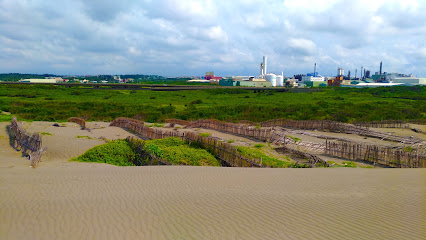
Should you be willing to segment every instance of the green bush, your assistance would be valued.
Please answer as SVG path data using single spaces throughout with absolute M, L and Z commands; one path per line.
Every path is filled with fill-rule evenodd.
M 237 146 L 237 150 L 244 156 L 249 157 L 260 159 L 262 159 L 262 165 L 264 165 L 270 167 L 282 168 L 291 167 L 293 163 L 286 161 L 280 160 L 270 156 L 266 155 L 263 151 L 259 149 L 255 149 L 248 147 L 241 146 Z
M 169 137 L 169 138 L 150 140 L 145 141 L 144 149 L 149 151 L 150 153 L 162 158 L 167 161 L 173 164 L 178 165 L 206 166 L 220 166 L 220 162 L 212 155 L 207 151 L 196 146 L 194 144 L 190 146 L 185 143 L 182 139 L 174 137 Z
M 162 149 L 163 155 L 162 153 L 162 158 L 173 164 L 180 165 L 203 166 L 220 166 L 219 161 L 212 155 L 205 150 L 201 149 L 192 148 L 186 144 L 181 146 L 173 146 Z
M 211 136 L 211 133 L 199 133 L 199 135 L 203 137 L 207 137 Z
M 126 140 L 115 140 L 102 145 L 97 146 L 87 151 L 82 155 L 76 158 L 70 160 L 73 160 L 71 161 L 88 162 L 105 163 L 120 166 L 135 166 L 132 162 L 136 159 L 136 155 L 132 148 L 131 148 Z

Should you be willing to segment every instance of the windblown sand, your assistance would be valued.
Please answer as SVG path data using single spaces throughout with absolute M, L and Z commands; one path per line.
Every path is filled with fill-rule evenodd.
M 167 166 L 137 167 L 119 167 L 104 164 L 69 162 L 65 158 L 78 156 L 77 147 L 67 142 L 77 137 L 63 137 L 66 157 L 60 157 L 60 151 L 56 150 L 39 164 L 37 169 L 29 168 L 29 162 L 9 146 L 5 138 L 0 138 L 0 239 L 426 239 L 426 169 L 349 169 L 345 168 L 323 169 L 269 169 Z M 129 134 L 118 129 L 104 128 L 104 135 L 115 136 Z M 98 139 L 80 139 L 86 149 L 103 142 Z M 48 126 L 45 130 L 51 132 L 51 151 L 54 145 L 54 131 L 69 131 L 64 129 L 52 129 Z M 95 138 L 99 133 L 94 130 L 87 134 Z M 82 135 L 82 130 L 75 128 L 78 135 Z M 2 128 L 0 134 L 5 135 Z

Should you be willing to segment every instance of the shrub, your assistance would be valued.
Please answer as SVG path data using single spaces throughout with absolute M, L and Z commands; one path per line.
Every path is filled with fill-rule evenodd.
M 203 137 L 207 137 L 211 136 L 211 133 L 199 133 L 199 135 Z
M 146 141 L 145 144 L 144 149 L 150 151 L 150 153 L 162 158 L 167 161 L 173 164 L 178 165 L 207 166 L 220 166 L 220 162 L 212 155 L 204 149 L 197 148 L 198 146 L 194 145 L 188 146 L 184 141 L 179 138 L 173 137 L 168 138 L 151 140 Z
M 131 166 L 135 165 L 132 162 L 136 159 L 136 155 L 132 148 L 129 145 L 127 141 L 123 140 L 116 140 L 105 144 L 97 146 L 87 151 L 82 155 L 78 157 L 70 160 L 74 161 L 85 162 L 90 162 L 105 163 L 120 166 Z
M 290 162 L 277 159 L 273 157 L 267 155 L 262 151 L 259 149 L 255 149 L 247 147 L 242 146 L 238 146 L 237 149 L 243 156 L 255 158 L 260 159 L 262 159 L 262 165 L 272 167 L 283 168 L 290 167 L 293 165 Z

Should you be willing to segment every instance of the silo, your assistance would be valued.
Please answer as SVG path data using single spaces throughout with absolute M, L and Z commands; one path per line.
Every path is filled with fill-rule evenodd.
M 274 87 L 278 86 L 277 85 L 277 76 L 274 74 L 268 73 L 270 74 L 266 74 L 266 80 L 272 83 L 270 84 Z
M 282 87 L 283 85 L 283 76 L 281 75 L 277 75 L 276 78 L 276 84 L 278 87 Z

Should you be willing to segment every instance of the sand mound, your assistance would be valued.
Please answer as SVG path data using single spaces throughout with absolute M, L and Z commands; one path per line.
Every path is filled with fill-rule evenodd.
M 36 169 L 0 168 L 0 238 L 5 239 L 287 239 L 424 239 L 426 232 L 424 196 L 425 192 L 424 177 L 426 173 L 425 169 L 266 169 L 158 166 L 150 167 L 118 167 L 102 164 L 76 163 L 66 168 L 56 167 L 47 167 Z
M 76 124 L 66 123 L 64 128 L 53 127 L 51 123 L 27 123 L 30 131 L 48 132 L 53 135 L 42 136 L 49 148 L 37 169 L 29 169 L 29 162 L 22 158 L 19 153 L 10 148 L 2 122 L 0 136 L 0 239 L 426 239 L 425 199 L 426 191 L 425 179 L 426 169 L 268 169 L 166 166 L 136 167 L 120 167 L 103 164 L 72 162 L 67 162 L 68 158 L 77 156 L 93 146 L 104 143 L 98 137 L 104 136 L 109 139 L 123 138 L 130 134 L 121 129 L 107 127 L 107 123 L 94 123 L 98 128 L 91 131 L 80 130 Z M 85 135 L 91 138 L 76 138 Z

